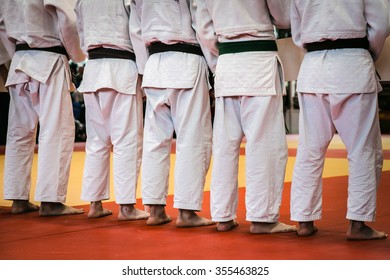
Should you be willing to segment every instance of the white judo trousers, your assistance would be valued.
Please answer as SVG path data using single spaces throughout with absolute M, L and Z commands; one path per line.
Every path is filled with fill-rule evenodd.
M 245 134 L 246 140 L 245 154 L 246 162 L 246 220 L 254 222 L 267 222 L 272 223 L 278 221 L 283 188 L 287 158 L 287 145 L 284 127 L 282 93 L 270 96 L 260 96 L 220 97 L 216 98 L 216 103 L 213 138 L 213 162 L 211 188 L 211 210 L 212 220 L 218 222 L 225 222 L 236 218 L 238 195 L 238 167 L 241 142 Z
M 201 211 L 205 179 L 210 163 L 212 139 L 212 133 L 208 83 L 206 75 L 206 63 L 200 63 L 194 87 L 189 89 L 151 88 L 144 88 L 147 98 L 142 165 L 142 191 L 143 203 L 147 205 L 166 205 L 166 199 L 168 192 L 170 165 L 170 155 L 173 131 L 177 134 L 176 145 L 176 158 L 174 174 L 174 208 Z
M 373 222 L 375 218 L 377 189 L 380 179 L 383 162 L 382 149 L 378 116 L 377 94 L 317 94 L 302 93 L 298 95 L 300 104 L 299 137 L 299 143 L 293 176 L 291 194 L 291 220 L 304 222 L 321 219 L 322 213 L 322 174 L 324 166 L 325 154 L 329 144 L 336 131 L 346 146 L 348 155 L 349 171 L 348 188 L 347 219 L 361 221 Z
M 64 203 L 66 199 L 68 181 L 75 133 L 73 113 L 70 94 L 68 88 L 68 80 L 64 72 L 68 71 L 63 63 L 57 62 L 54 67 L 50 77 L 45 84 L 31 78 L 28 82 L 8 86 L 11 98 L 10 102 L 7 141 L 4 172 L 4 198 L 12 200 L 28 200 L 31 186 L 31 171 L 34 155 L 37 126 L 39 121 L 39 136 L 38 171 L 35 196 L 35 201 L 48 202 L 59 202 Z
M 84 170 L 82 192 L 81 199 L 88 201 L 98 201 L 110 199 L 110 157 L 112 148 L 113 154 L 114 190 L 116 204 L 136 204 L 136 190 L 141 161 L 143 129 L 142 98 L 142 94 L 139 90 L 136 94 L 123 94 L 111 89 L 101 89 L 94 93 L 84 94 L 84 100 L 86 107 L 87 132 L 86 155 Z

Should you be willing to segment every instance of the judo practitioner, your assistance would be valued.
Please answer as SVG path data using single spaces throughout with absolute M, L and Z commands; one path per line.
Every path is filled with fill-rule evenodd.
M 89 59 L 85 67 L 82 81 L 78 90 L 84 93 L 84 100 L 86 108 L 86 126 L 87 130 L 86 155 L 81 199 L 91 202 L 90 210 L 88 214 L 88 218 L 98 218 L 112 214 L 111 210 L 103 208 L 102 201 L 110 198 L 110 162 L 111 148 L 113 148 L 113 167 L 115 194 L 116 202 L 119 206 L 118 220 L 136 220 L 148 218 L 148 213 L 135 208 L 136 198 L 136 190 L 141 161 L 142 149 L 143 123 L 141 81 L 138 72 L 129 32 L 130 8 L 130 1 L 122 0 L 109 1 L 103 0 L 78 0 L 76 6 L 77 20 L 81 44 Z
M 368 227 L 365 222 L 374 222 L 376 211 L 376 198 L 383 162 L 380 130 L 378 115 L 378 92 L 382 90 L 375 71 L 374 61 L 379 57 L 389 30 L 388 0 L 359 1 L 315 0 L 293 0 L 291 8 L 291 28 L 294 43 L 306 52 L 298 75 L 297 88 L 300 107 L 299 128 L 299 143 L 292 181 L 291 198 L 291 220 L 299 222 L 298 236 L 311 236 L 318 230 L 313 221 L 322 219 L 322 173 L 324 166 L 325 153 L 332 138 L 337 131 L 347 150 L 349 167 L 347 212 L 345 217 L 350 221 L 345 237 L 353 240 L 386 238 L 387 234 Z
M 213 224 L 209 219 L 198 216 L 196 212 L 201 210 L 205 177 L 210 165 L 212 132 L 209 96 L 208 71 L 206 61 L 196 38 L 193 5 L 186 0 L 166 1 L 152 1 L 132 0 L 132 11 L 137 11 L 131 22 L 134 33 L 142 37 L 148 49 L 149 56 L 145 66 L 142 86 L 147 98 L 145 117 L 142 168 L 142 202 L 150 207 L 150 215 L 147 225 L 158 225 L 170 222 L 172 218 L 166 214 L 165 209 L 169 180 L 171 147 L 174 131 L 176 134 L 176 157 L 174 187 L 174 207 L 179 209 L 176 225 L 180 227 L 203 226 Z M 138 60 L 137 46 L 134 46 Z
M 282 66 L 278 55 L 273 25 L 286 30 L 290 27 L 289 8 L 289 1 L 269 0 L 247 0 L 243 1 L 225 0 L 197 0 L 197 24 L 199 38 L 215 55 L 219 55 L 215 70 L 215 118 L 213 128 L 213 163 L 211 183 L 211 208 L 212 220 L 217 222 L 217 231 L 228 231 L 237 226 L 236 216 L 238 199 L 238 164 L 242 140 L 246 136 L 246 219 L 251 222 L 250 233 L 271 233 L 296 231 L 296 227 L 279 222 L 280 209 L 287 158 L 287 146 L 284 123 L 282 98 L 284 91 Z
M 41 202 L 39 211 L 42 216 L 74 214 L 84 213 L 82 209 L 76 209 L 65 205 L 71 158 L 73 150 L 74 136 L 74 123 L 70 93 L 73 88 L 68 61 L 70 59 L 76 62 L 84 61 L 85 57 L 79 45 L 79 38 L 77 34 L 76 16 L 73 10 L 76 1 L 33 0 L 23 0 L 17 1 L 3 0 L 0 6 L 0 13 L 8 40 L 14 44 L 15 52 L 13 56 L 6 84 L 11 95 L 4 173 L 4 199 L 13 200 L 11 213 L 21 213 L 39 210 L 38 206 L 29 202 L 31 179 L 31 170 L 34 153 L 37 126 L 39 122 L 39 134 L 38 171 L 35 196 L 35 200 Z

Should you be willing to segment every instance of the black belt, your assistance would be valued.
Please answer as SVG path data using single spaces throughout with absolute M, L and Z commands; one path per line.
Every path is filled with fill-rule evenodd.
M 218 43 L 219 54 L 221 55 L 231 53 L 249 52 L 254 51 L 277 51 L 277 45 L 275 41 L 273 40 L 253 40 L 251 41 L 240 41 L 228 42 Z
M 159 42 L 155 42 L 148 46 L 149 54 L 150 55 L 157 53 L 172 51 L 175 52 L 180 52 L 193 54 L 203 56 L 203 53 L 200 47 L 196 45 L 193 45 L 184 43 L 180 43 L 172 44 L 170 45 Z
M 135 61 L 136 59 L 135 54 L 131 52 L 123 50 L 120 50 L 108 48 L 104 48 L 100 47 L 101 48 L 97 48 L 89 50 L 88 51 L 88 55 L 89 59 L 101 59 L 105 58 L 122 59 L 127 59 Z
M 15 52 L 16 51 L 21 51 L 34 50 L 51 52 L 67 56 L 69 58 L 65 48 L 61 46 L 48 47 L 42 48 L 33 48 L 31 47 L 27 44 L 16 44 Z
M 324 50 L 341 49 L 346 48 L 354 48 L 369 49 L 369 43 L 367 37 L 363 37 L 365 38 L 342 39 L 338 39 L 333 41 L 329 40 L 324 41 L 320 42 L 316 42 L 305 44 L 305 49 L 306 47 L 307 52 L 319 51 Z

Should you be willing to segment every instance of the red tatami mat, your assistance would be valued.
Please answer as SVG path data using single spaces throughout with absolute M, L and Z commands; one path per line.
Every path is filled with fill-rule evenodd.
M 66 217 L 39 217 L 37 213 L 18 215 L 9 214 L 9 208 L 1 208 L 0 213 L 0 259 L 5 260 L 114 260 L 175 260 L 214 260 L 309 260 L 390 260 L 390 239 L 370 241 L 346 241 L 345 234 L 348 222 L 345 218 L 347 189 L 347 176 L 324 179 L 323 206 L 323 217 L 317 224 L 319 231 L 314 237 L 298 238 L 294 233 L 265 235 L 249 234 L 249 223 L 245 221 L 244 193 L 246 188 L 240 188 L 240 198 L 238 214 L 239 226 L 230 232 L 221 233 L 216 231 L 214 226 L 198 228 L 176 228 L 174 222 L 165 225 L 152 227 L 144 225 L 146 221 L 120 222 L 116 219 L 118 206 L 113 202 L 104 205 L 113 210 L 114 215 L 94 220 L 87 219 L 86 214 Z M 378 195 L 377 220 L 373 226 L 390 234 L 390 172 L 383 172 L 382 181 Z M 289 223 L 289 203 L 290 183 L 286 183 L 281 210 L 281 221 Z M 201 214 L 209 218 L 209 193 L 205 192 L 204 209 Z M 167 211 L 175 220 L 178 211 L 172 208 L 172 197 L 169 197 Z M 87 212 L 88 206 L 82 206 Z

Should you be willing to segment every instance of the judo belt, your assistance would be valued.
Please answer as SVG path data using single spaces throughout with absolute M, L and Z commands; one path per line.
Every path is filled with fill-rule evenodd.
M 45 51 L 59 54 L 67 56 L 69 58 L 65 48 L 61 46 L 48 47 L 42 48 L 33 48 L 31 47 L 27 44 L 16 44 L 15 52 L 16 51 L 23 51 L 32 50 Z
M 195 45 L 183 43 L 172 44 L 170 45 L 159 42 L 156 42 L 151 44 L 148 48 L 150 56 L 151 55 L 157 53 L 172 51 L 175 52 L 180 52 L 193 54 L 201 56 L 203 56 L 203 53 L 201 49 L 198 45 Z
M 305 49 L 306 47 L 307 52 L 319 51 L 324 50 L 341 49 L 348 48 L 356 48 L 369 49 L 369 43 L 367 37 L 363 37 L 365 38 L 342 39 L 338 39 L 333 41 L 329 40 L 324 41 L 320 42 L 316 42 L 305 44 Z
M 232 53 L 248 52 L 255 51 L 278 51 L 276 43 L 274 40 L 256 40 L 252 41 L 244 41 L 230 42 L 218 43 L 219 53 L 220 55 Z
M 135 61 L 136 59 L 135 54 L 131 52 L 123 50 L 120 50 L 108 48 L 96 48 L 88 51 L 88 55 L 89 59 L 101 59 L 105 58 L 122 59 L 127 59 Z

